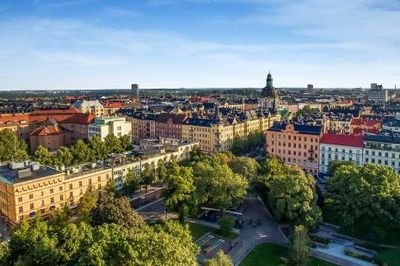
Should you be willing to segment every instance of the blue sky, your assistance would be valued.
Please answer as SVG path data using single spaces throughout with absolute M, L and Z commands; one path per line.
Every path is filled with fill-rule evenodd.
M 1 0 L 0 5 L 0 90 L 27 89 L 110 88 L 128 88 L 130 83 L 137 83 L 146 88 L 163 87 L 263 87 L 267 71 L 272 72 L 276 86 L 304 86 L 311 82 L 317 87 L 368 87 L 371 82 L 378 82 L 389 88 L 400 82 L 400 0 L 112 0 Z

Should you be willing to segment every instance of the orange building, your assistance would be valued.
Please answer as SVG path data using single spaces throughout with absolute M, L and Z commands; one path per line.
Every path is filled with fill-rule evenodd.
M 351 134 L 360 135 L 365 135 L 363 134 L 368 133 L 377 134 L 378 133 L 382 126 L 382 120 L 378 119 L 358 118 L 352 118 L 351 122 L 350 123 L 350 128 Z
M 271 128 L 267 130 L 266 134 L 267 154 L 277 156 L 285 163 L 299 166 L 306 172 L 315 176 L 318 176 L 319 152 L 319 143 L 322 133 L 323 133 L 322 126 L 316 125 L 306 125 L 293 123 L 279 122 L 275 122 Z

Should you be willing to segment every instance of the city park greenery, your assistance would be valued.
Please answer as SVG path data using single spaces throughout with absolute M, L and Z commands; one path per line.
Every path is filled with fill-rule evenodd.
M 23 161 L 27 159 L 28 159 L 27 147 L 26 143 L 18 138 L 15 132 L 10 129 L 5 129 L 0 131 L 0 161 Z
M 362 167 L 349 162 L 343 163 L 333 162 L 330 171 L 332 175 L 328 180 L 327 185 L 327 189 L 328 193 L 324 201 L 324 213 L 325 219 L 342 227 L 343 232 L 352 234 L 358 237 L 391 244 L 400 244 L 400 176 L 391 168 L 382 166 L 375 164 L 366 164 Z
M 126 198 L 117 198 L 112 191 L 106 191 L 99 197 L 94 207 L 91 200 L 87 201 L 92 207 L 90 211 L 89 222 L 80 219 L 73 223 L 69 223 L 69 214 L 64 210 L 56 212 L 49 222 L 42 221 L 39 217 L 30 223 L 22 222 L 13 229 L 9 243 L 1 246 L 0 257 L 1 265 L 197 265 L 196 258 L 199 249 L 192 241 L 188 227 L 173 221 L 164 222 L 152 226 L 145 224 L 143 220 L 129 205 Z M 81 218 L 82 210 L 85 209 L 84 219 L 88 218 L 86 210 L 90 206 L 80 207 L 79 213 Z

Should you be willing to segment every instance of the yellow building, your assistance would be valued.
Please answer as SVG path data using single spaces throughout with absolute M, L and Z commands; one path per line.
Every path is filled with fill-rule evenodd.
M 247 137 L 250 133 L 259 132 L 263 132 L 272 126 L 273 122 L 280 120 L 280 115 L 259 115 L 253 110 L 251 111 L 247 111 L 243 117 L 225 118 L 221 118 L 218 113 L 215 118 L 211 119 L 191 118 L 186 120 L 183 126 L 182 137 L 183 140 L 194 141 L 199 142 L 199 146 L 202 151 L 209 153 L 213 152 L 226 151 L 230 150 L 234 138 L 238 137 L 239 138 Z
M 40 214 L 42 217 L 46 217 L 53 211 L 67 205 L 74 208 L 82 195 L 90 188 L 97 191 L 104 187 L 112 177 L 112 173 L 111 169 L 106 169 L 92 165 L 79 166 L 69 170 L 65 173 L 49 167 L 40 165 L 33 162 L 23 162 L 21 163 L 11 163 L 0 166 L 0 210 L 3 218 L 10 224 L 15 224 L 23 220 L 32 218 Z

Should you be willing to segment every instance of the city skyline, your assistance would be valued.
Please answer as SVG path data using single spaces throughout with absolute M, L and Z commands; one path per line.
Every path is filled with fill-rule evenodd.
M 400 70 L 396 61 L 400 54 L 400 29 L 395 26 L 400 24 L 400 2 L 396 0 L 377 1 L 373 0 L 339 1 L 330 2 L 319 0 L 289 1 L 246 0 L 149 0 L 132 3 L 128 1 L 115 1 L 111 4 L 100 0 L 75 0 L 69 1 L 38 0 L 34 1 L 5 1 L 0 4 L 0 68 L 1 90 L 103 88 L 127 88 L 130 83 L 139 83 L 142 88 L 259 87 L 265 86 L 266 73 L 271 70 L 277 87 L 305 87 L 309 82 L 318 87 L 368 87 L 371 82 L 382 83 L 385 88 L 393 88 L 398 81 Z

